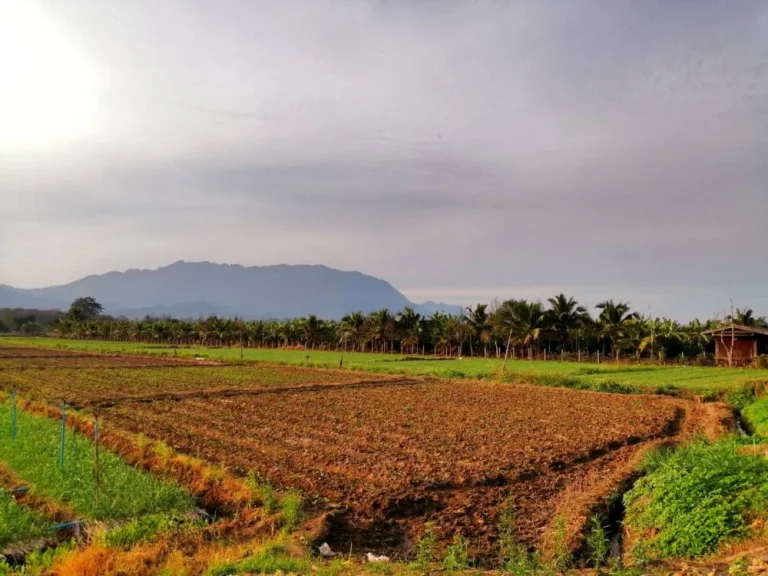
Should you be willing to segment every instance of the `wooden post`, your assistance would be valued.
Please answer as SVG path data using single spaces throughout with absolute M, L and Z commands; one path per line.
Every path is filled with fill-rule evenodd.
M 16 391 L 16 387 L 14 384 L 12 391 L 12 421 L 11 425 L 12 429 L 12 441 L 15 442 L 17 435 L 17 406 Z
M 65 439 L 66 417 L 66 404 L 62 402 L 61 413 L 61 427 L 60 444 L 59 465 L 59 469 L 62 474 L 64 469 L 65 455 Z
M 100 501 L 101 476 L 100 471 L 100 457 L 99 444 L 100 440 L 99 435 L 98 418 L 98 414 L 94 414 L 94 443 L 95 447 L 94 462 L 95 470 L 94 468 L 95 484 L 95 499 L 96 505 L 98 508 Z

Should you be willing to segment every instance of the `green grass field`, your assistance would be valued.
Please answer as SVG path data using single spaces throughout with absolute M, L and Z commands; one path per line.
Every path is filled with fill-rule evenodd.
M 428 356 L 409 357 L 389 354 L 347 353 L 344 357 L 343 368 L 385 373 L 457 378 L 515 379 L 537 383 L 557 385 L 559 380 L 566 385 L 580 383 L 587 387 L 610 389 L 614 385 L 643 390 L 677 389 L 696 394 L 714 394 L 734 391 L 750 381 L 768 381 L 768 371 L 748 368 L 721 368 L 705 367 L 592 364 L 569 362 L 512 360 L 507 363 L 507 375 L 501 375 L 502 360 L 480 358 L 440 359 Z M 68 340 L 49 338 L 15 338 L 0 338 L 0 345 L 56 348 L 94 352 L 199 357 L 235 362 L 240 361 L 241 353 L 238 348 L 176 348 L 145 344 L 125 344 L 114 342 Z M 244 349 L 242 358 L 247 362 L 268 362 L 338 368 L 341 353 L 333 351 L 254 349 Z
M 94 479 L 94 445 L 88 438 L 70 431 L 65 434 L 65 455 L 63 472 L 59 470 L 60 424 L 47 418 L 31 414 L 19 409 L 17 413 L 18 423 L 17 439 L 13 441 L 9 432 L 0 433 L 0 459 L 41 496 L 51 500 L 68 504 L 82 517 L 101 520 L 121 520 L 154 513 L 182 514 L 192 509 L 194 502 L 192 497 L 178 486 L 133 467 L 103 448 L 100 455 L 101 475 L 100 492 L 98 496 Z M 9 424 L 4 429 L 9 430 L 11 421 L 11 403 L 7 401 L 0 404 L 0 422 Z

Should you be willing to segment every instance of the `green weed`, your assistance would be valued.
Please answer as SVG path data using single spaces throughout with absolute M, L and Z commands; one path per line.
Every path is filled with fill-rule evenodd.
M 105 544 L 110 547 L 118 547 L 127 549 L 140 542 L 150 540 L 162 532 L 169 530 L 174 524 L 171 519 L 161 514 L 154 514 L 136 518 L 105 533 L 104 538 Z
M 458 571 L 465 570 L 469 568 L 471 564 L 468 551 L 468 541 L 460 535 L 457 534 L 454 538 L 452 544 L 447 547 L 445 556 L 443 560 L 443 567 L 448 574 L 452 574 Z
M 515 535 L 515 517 L 511 499 L 505 507 L 499 521 L 499 539 L 501 560 L 500 567 L 503 571 L 508 572 L 516 576 L 526 576 L 540 570 L 540 563 L 537 555 L 529 553 L 527 547 L 517 541 Z
M 589 519 L 588 526 L 588 532 L 586 538 L 586 544 L 589 556 L 588 560 L 590 565 L 596 568 L 604 565 L 610 552 L 610 543 L 603 525 L 602 519 L 598 516 L 593 516 Z
M 430 565 L 435 559 L 435 552 L 437 540 L 431 523 L 425 524 L 425 531 L 422 537 L 416 545 L 416 554 L 414 562 L 414 567 L 418 569 L 421 573 L 426 573 Z
M 571 566 L 572 558 L 568 545 L 565 522 L 564 518 L 558 515 L 555 520 L 554 551 L 554 555 L 552 561 L 552 568 L 560 572 L 566 571 Z
M 301 522 L 303 518 L 303 500 L 301 494 L 296 491 L 292 491 L 283 497 L 280 506 L 282 513 L 282 526 L 285 531 L 290 531 L 296 528 Z

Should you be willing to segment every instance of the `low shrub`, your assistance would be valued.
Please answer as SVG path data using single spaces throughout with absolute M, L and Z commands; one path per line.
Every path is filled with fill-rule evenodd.
M 646 473 L 625 496 L 626 514 L 625 525 L 645 536 L 635 543 L 632 552 L 637 560 L 695 557 L 716 551 L 721 542 L 750 536 L 750 525 L 755 518 L 765 516 L 768 497 L 768 460 L 739 452 L 735 440 L 726 440 L 713 444 L 700 441 L 675 450 L 663 449 L 652 454 L 644 461 L 643 468 Z

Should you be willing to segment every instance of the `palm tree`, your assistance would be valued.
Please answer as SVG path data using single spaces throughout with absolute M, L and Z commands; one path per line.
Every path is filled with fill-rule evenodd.
M 484 354 L 487 358 L 487 344 L 490 339 L 490 323 L 487 311 L 488 304 L 477 304 L 473 310 L 470 306 L 466 308 L 467 315 L 466 322 L 469 327 L 470 356 L 473 356 L 473 348 L 472 341 L 473 337 L 484 344 Z
M 341 320 L 338 330 L 346 351 L 346 341 L 351 338 L 353 345 L 353 351 L 358 349 L 364 335 L 365 317 L 360 311 L 343 316 Z
M 500 307 L 497 314 L 501 323 L 508 329 L 507 352 L 513 343 L 528 347 L 528 357 L 533 358 L 533 344 L 539 340 L 544 324 L 545 316 L 543 307 L 540 302 L 529 302 L 525 300 L 510 300 L 504 302 Z M 507 354 L 505 354 L 505 367 Z
M 612 300 L 608 300 L 598 304 L 596 308 L 601 310 L 598 320 L 601 326 L 600 333 L 600 337 L 609 340 L 611 345 L 611 353 L 615 352 L 617 360 L 619 356 L 620 349 L 617 343 L 625 334 L 627 322 L 640 317 L 637 313 L 631 311 L 629 302 L 621 302 L 616 303 Z
M 649 341 L 649 325 L 643 318 L 630 318 L 623 323 L 621 334 L 615 343 L 616 348 L 630 353 L 634 352 L 639 363 L 640 356 Z
M 314 315 L 311 314 L 301 320 L 301 325 L 300 329 L 301 333 L 301 338 L 304 343 L 304 349 L 307 349 L 308 345 L 312 344 L 313 350 L 317 338 L 319 337 L 323 329 L 323 322 Z
M 381 344 L 381 351 L 386 352 L 387 348 L 387 339 L 391 341 L 394 337 L 394 326 L 395 320 L 389 310 L 385 308 L 371 315 L 371 327 L 370 336 L 372 341 Z
M 735 314 L 732 318 L 729 314 L 726 319 L 729 323 L 732 319 L 735 324 L 743 326 L 752 327 L 756 326 L 758 319 L 754 317 L 754 310 L 747 308 L 741 309 L 737 308 Z
M 582 326 L 589 318 L 587 310 L 571 297 L 567 297 L 562 293 L 548 299 L 551 308 L 547 314 L 549 324 L 564 349 L 573 332 Z
M 401 337 L 401 348 L 409 347 L 411 355 L 417 350 L 423 329 L 421 315 L 417 313 L 411 307 L 406 307 L 398 316 L 396 320 L 397 329 Z

